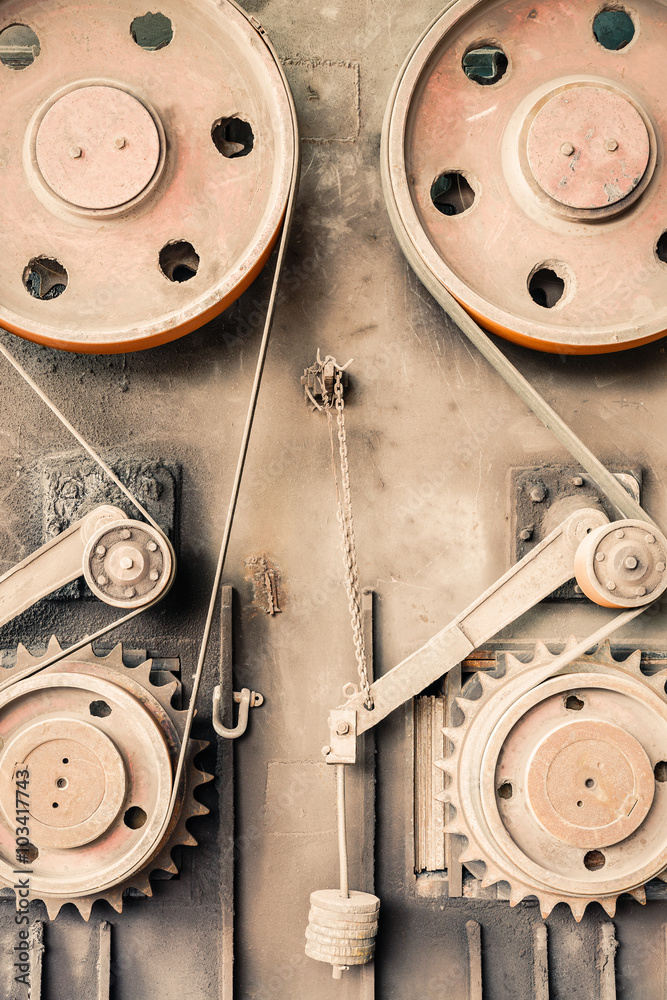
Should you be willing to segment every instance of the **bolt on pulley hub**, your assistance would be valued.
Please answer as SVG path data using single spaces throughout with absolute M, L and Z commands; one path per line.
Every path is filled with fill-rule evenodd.
M 7 0 L 0 8 L 0 232 L 4 246 L 0 269 L 0 326 L 46 346 L 88 353 L 115 353 L 141 349 L 175 339 L 203 325 L 230 305 L 257 276 L 274 246 L 285 212 L 297 152 L 291 100 L 282 72 L 262 34 L 238 8 L 229 2 L 175 0 L 166 15 L 142 14 L 126 0 L 111 4 L 96 0 L 82 11 L 66 3 L 49 10 L 36 0 Z
M 429 28 L 406 61 L 389 102 L 383 137 L 383 182 L 391 221 L 408 260 L 428 287 L 447 289 L 484 328 L 529 347 L 560 353 L 601 353 L 625 349 L 664 336 L 667 324 L 667 219 L 662 210 L 667 191 L 660 135 L 667 131 L 667 101 L 657 82 L 659 53 L 667 42 L 663 5 L 656 0 L 640 0 L 627 10 L 619 5 L 603 9 L 591 0 L 564 7 L 544 3 L 510 3 L 493 0 L 455 0 Z M 602 15 L 616 26 L 610 36 Z

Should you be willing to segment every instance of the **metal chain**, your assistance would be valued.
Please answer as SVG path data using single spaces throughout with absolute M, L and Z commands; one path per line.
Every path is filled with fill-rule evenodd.
M 361 598 L 351 496 L 348 453 L 344 411 L 344 400 L 342 380 L 343 370 L 335 361 L 334 398 L 330 399 L 323 377 L 321 381 L 323 406 L 327 416 L 331 450 L 332 470 L 335 484 L 337 505 L 337 517 L 341 530 L 345 572 L 345 580 L 355 653 L 360 682 L 364 695 L 364 706 L 371 711 L 374 707 L 368 673 L 364 633 L 362 621 Z M 336 410 L 337 432 L 340 468 L 340 488 L 335 455 L 334 434 L 332 412 L 334 405 Z M 328 357 L 326 361 L 334 360 Z

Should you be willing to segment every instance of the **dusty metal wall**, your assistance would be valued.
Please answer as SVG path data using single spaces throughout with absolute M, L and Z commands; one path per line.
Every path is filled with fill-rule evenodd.
M 192 826 L 203 845 L 185 851 L 180 879 L 159 884 L 153 900 L 130 899 L 122 916 L 100 906 L 88 926 L 66 911 L 47 929 L 43 997 L 94 997 L 100 919 L 112 924 L 113 998 L 210 998 L 222 995 L 222 893 L 231 852 L 236 863 L 236 996 L 269 1000 L 379 997 L 388 1000 L 465 995 L 468 956 L 465 925 L 470 918 L 481 924 L 485 996 L 500 1000 L 532 997 L 532 927 L 540 918 L 533 906 L 420 896 L 412 871 L 412 755 L 410 711 L 397 711 L 377 732 L 377 826 L 373 844 L 372 777 L 351 779 L 351 882 L 370 889 L 373 854 L 383 911 L 375 970 L 354 971 L 335 984 L 329 970 L 302 955 L 309 893 L 336 883 L 333 775 L 321 761 L 328 709 L 341 701 L 341 685 L 355 676 L 325 420 L 305 407 L 299 377 L 320 348 L 343 362 L 354 357 L 348 417 L 353 494 L 362 580 L 375 591 L 376 670 L 381 673 L 417 647 L 508 567 L 510 548 L 509 468 L 566 460 L 560 448 L 446 320 L 407 268 L 386 218 L 379 179 L 379 138 L 385 104 L 398 67 L 419 32 L 439 9 L 438 2 L 256 1 L 245 7 L 261 20 L 288 67 L 304 132 L 300 199 L 225 580 L 236 589 L 234 662 L 237 687 L 252 686 L 267 698 L 236 750 L 236 834 L 232 852 L 223 822 L 233 804 L 210 787 L 201 794 L 214 814 Z M 270 285 L 264 276 L 217 322 L 177 343 L 140 354 L 109 358 L 67 356 L 2 337 L 35 377 L 104 454 L 181 463 L 179 579 L 169 599 L 128 626 L 120 637 L 130 646 L 181 659 L 186 684 L 192 672 Z M 659 522 L 666 517 L 664 347 L 659 343 L 623 356 L 583 359 L 542 356 L 506 346 L 510 356 L 605 462 L 644 467 L 646 507 Z M 40 515 L 34 495 L 34 469 L 43 458 L 73 453 L 72 441 L 11 371 L 1 367 L 0 553 L 7 567 L 37 544 Z M 623 1000 L 649 1000 L 665 994 L 662 961 L 664 904 L 653 902 L 644 911 L 630 901 L 618 910 L 618 991 Z M 580 927 L 560 908 L 549 921 L 552 997 L 580 1000 L 603 994 L 593 955 L 604 914 L 590 911 Z M 44 603 L 2 630 L 1 648 L 43 643 L 52 632 L 69 641 L 109 619 L 110 609 L 82 601 Z M 546 605 L 507 632 L 508 638 L 558 640 L 591 632 L 603 615 L 590 606 Z M 263 554 L 279 570 L 281 614 L 269 617 L 255 599 L 246 560 Z M 0 906 L 2 995 L 11 993 L 12 906 Z M 201 702 L 198 732 L 213 740 L 207 718 L 217 666 L 214 649 Z M 666 643 L 663 616 L 657 616 L 623 639 Z

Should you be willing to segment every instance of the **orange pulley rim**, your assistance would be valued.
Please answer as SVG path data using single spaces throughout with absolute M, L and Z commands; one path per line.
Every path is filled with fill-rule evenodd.
M 22 337 L 55 348 L 86 353 L 115 353 L 139 350 L 176 339 L 203 325 L 230 305 L 259 274 L 275 243 L 286 208 L 296 151 L 291 97 L 271 50 L 249 19 L 229 0 L 172 0 L 160 14 L 144 14 L 126 0 L 111 4 L 95 0 L 83 12 L 74 4 L 45 5 L 37 0 L 7 0 L 0 4 L 0 223 L 3 251 L 0 260 L 0 326 Z

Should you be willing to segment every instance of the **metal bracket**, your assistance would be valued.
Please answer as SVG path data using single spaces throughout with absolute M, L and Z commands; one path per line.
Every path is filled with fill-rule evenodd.
M 225 727 L 222 722 L 221 703 L 222 697 L 221 686 L 217 685 L 213 691 L 212 722 L 216 733 L 223 738 L 233 740 L 243 735 L 247 729 L 250 708 L 260 707 L 265 700 L 261 694 L 245 688 L 240 692 L 233 692 L 233 698 L 235 703 L 239 704 L 238 722 L 236 727 L 232 729 Z
M 323 754 L 328 764 L 355 764 L 357 752 L 357 712 L 353 709 L 333 709 L 330 714 L 328 720 L 330 733 L 331 745 L 323 747 Z

